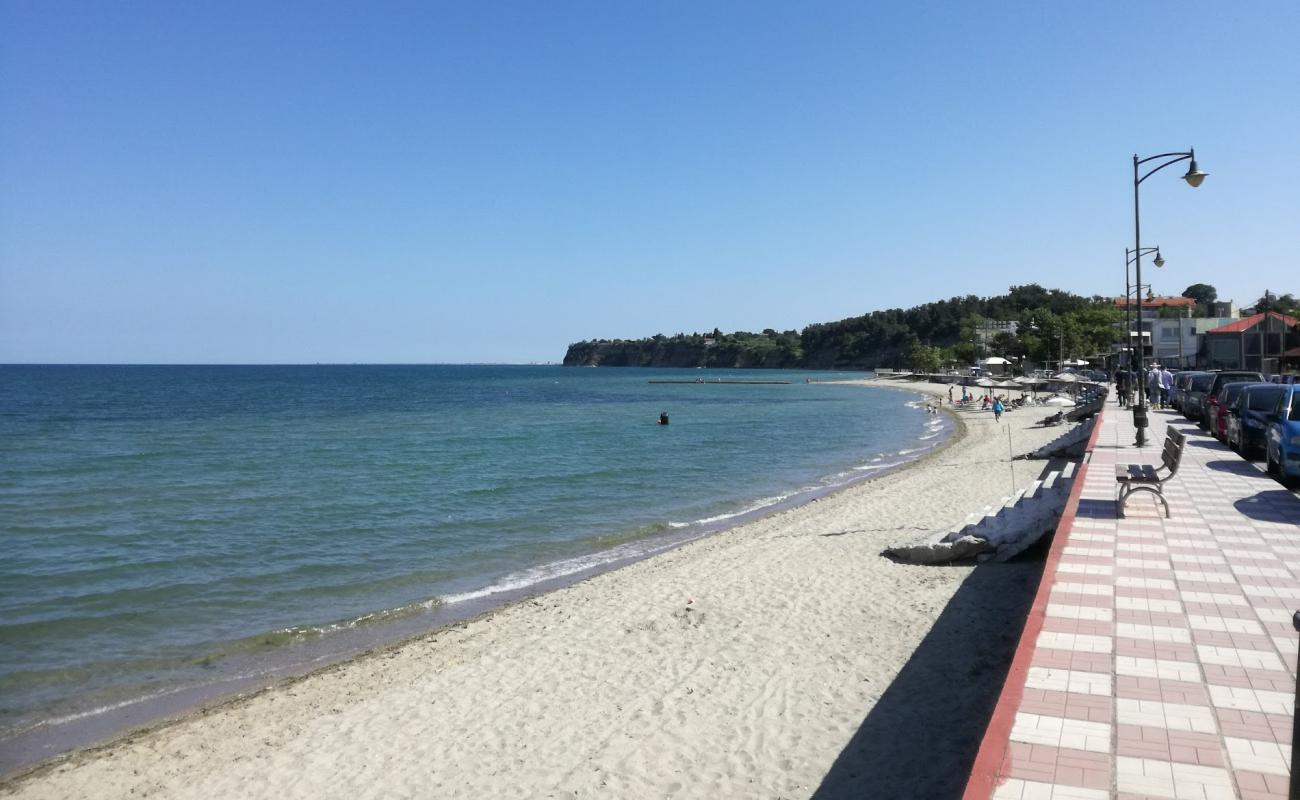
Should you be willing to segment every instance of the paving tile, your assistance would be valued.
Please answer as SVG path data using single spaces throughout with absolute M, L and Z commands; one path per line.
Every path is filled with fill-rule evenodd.
M 1212 703 L 1215 707 L 1284 715 L 1292 713 L 1295 701 L 1294 694 L 1289 693 L 1210 684 L 1207 688 Z
M 1109 792 L 1103 789 L 1092 789 L 1035 781 L 1026 781 L 1013 777 L 997 788 L 991 797 L 995 800 L 1108 800 Z
M 1113 621 L 1113 612 L 1109 607 L 1103 607 L 1049 602 L 1046 608 L 1046 616 L 1107 622 Z
M 1282 662 L 1276 653 L 1270 651 L 1254 650 L 1208 645 L 1196 645 L 1196 650 L 1200 661 L 1204 664 L 1208 664 L 1277 670 L 1283 669 Z
M 1116 698 L 1116 719 L 1118 723 L 1203 733 L 1216 733 L 1217 729 L 1212 709 L 1202 706 L 1163 702 L 1152 700 L 1122 698 Z
M 1164 487 L 1172 519 L 1147 497 L 1134 497 L 1125 518 L 1074 518 L 1059 542 L 1057 569 L 1046 577 L 1048 598 L 1003 760 L 1002 783 L 992 796 L 1019 799 L 1068 797 L 1169 798 L 1282 798 L 1288 789 L 1299 635 L 1292 628 L 1291 615 L 1300 605 L 1300 499 L 1275 490 L 1271 479 L 1254 471 L 1224 472 L 1215 463 L 1238 457 L 1173 415 L 1154 411 L 1151 440 L 1141 452 L 1132 447 L 1131 418 L 1110 405 L 1100 419 L 1099 448 L 1087 454 L 1081 497 L 1104 504 L 1114 500 L 1113 463 L 1154 460 L 1167 423 L 1189 434 L 1196 446 L 1186 448 L 1178 475 Z M 1250 500 L 1249 513 L 1243 513 L 1241 501 Z
M 1109 637 L 1103 636 L 1045 631 L 1040 632 L 1037 642 L 1037 647 L 1042 648 L 1083 651 L 1097 653 L 1111 653 L 1113 649 L 1113 640 Z
M 1107 673 L 1099 673 L 1037 667 L 1030 667 L 1025 683 L 1026 687 L 1040 689 L 1081 694 L 1111 696 L 1113 692 L 1111 675 Z
M 1118 756 L 1116 760 L 1116 787 L 1119 791 L 1165 798 L 1235 798 L 1231 778 L 1225 769 L 1214 767 Z
M 1235 769 L 1285 776 L 1290 775 L 1290 749 L 1271 741 L 1260 741 L 1230 737 L 1224 737 L 1229 760 Z
M 1010 737 L 1012 741 L 1030 744 L 1039 744 L 1059 748 L 1066 748 L 1103 753 L 1110 752 L 1110 724 L 1019 712 L 1016 714 Z
M 1179 614 L 1183 612 L 1183 605 L 1176 600 L 1164 599 L 1154 599 L 1147 597 L 1135 597 L 1124 595 L 1117 595 L 1114 599 L 1114 607 L 1118 610 L 1129 610 L 1173 614 Z

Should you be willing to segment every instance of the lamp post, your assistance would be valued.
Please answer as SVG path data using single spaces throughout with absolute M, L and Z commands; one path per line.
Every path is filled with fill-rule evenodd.
M 1137 154 L 1133 155 L 1135 245 L 1132 251 L 1135 268 L 1136 283 L 1141 286 L 1141 258 L 1144 252 L 1140 242 L 1140 212 L 1139 191 L 1141 183 L 1157 172 L 1171 165 L 1186 160 L 1190 162 L 1187 171 L 1182 177 L 1193 189 L 1200 186 L 1208 174 L 1198 168 L 1193 148 L 1186 152 L 1172 152 L 1141 158 Z M 1145 357 L 1144 350 L 1139 341 L 1138 378 L 1139 403 L 1133 409 L 1133 421 L 1136 432 L 1136 445 L 1141 448 L 1145 443 L 1145 429 L 1148 424 L 1146 401 L 1145 380 L 1143 374 Z M 1137 320 L 1140 332 L 1142 309 L 1140 290 L 1137 296 Z M 1159 163 L 1142 173 L 1143 165 L 1158 161 Z
M 1126 368 L 1131 369 L 1134 361 L 1133 352 L 1133 327 L 1131 318 L 1132 312 L 1132 297 L 1134 290 L 1130 283 L 1130 276 L 1129 267 L 1133 265 L 1136 259 L 1136 253 L 1131 249 L 1126 248 L 1125 252 L 1126 260 L 1126 291 L 1125 295 L 1126 335 L 1125 349 L 1128 356 Z M 1154 265 L 1161 268 L 1166 263 L 1161 254 L 1159 246 L 1142 248 L 1141 255 L 1155 254 Z M 1138 322 L 1138 347 L 1142 348 L 1141 321 L 1139 317 Z M 1142 287 L 1138 285 L 1137 290 L 1139 295 Z

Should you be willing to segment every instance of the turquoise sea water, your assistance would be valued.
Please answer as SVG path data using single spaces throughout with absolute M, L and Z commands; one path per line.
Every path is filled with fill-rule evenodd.
M 472 366 L 4 367 L 0 373 L 0 738 L 54 722 L 83 718 L 151 696 L 322 656 L 356 644 L 348 633 L 402 621 L 407 631 L 461 605 L 487 603 L 610 563 L 636 557 L 905 461 L 942 441 L 946 421 L 925 414 L 909 393 L 812 383 L 837 374 Z M 790 385 L 650 384 L 649 380 L 790 380 Z M 654 424 L 661 410 L 670 413 L 670 426 Z

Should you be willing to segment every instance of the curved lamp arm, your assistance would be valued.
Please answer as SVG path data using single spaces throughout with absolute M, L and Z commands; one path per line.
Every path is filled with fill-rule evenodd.
M 1194 148 L 1186 152 L 1174 152 L 1155 155 L 1140 159 L 1135 154 L 1134 161 L 1135 184 L 1139 184 L 1155 173 L 1173 164 L 1188 160 L 1190 161 L 1187 173 L 1182 178 L 1194 188 L 1199 186 L 1208 174 L 1198 168 L 1195 157 Z M 1140 165 L 1160 159 L 1169 159 L 1162 163 L 1138 177 Z

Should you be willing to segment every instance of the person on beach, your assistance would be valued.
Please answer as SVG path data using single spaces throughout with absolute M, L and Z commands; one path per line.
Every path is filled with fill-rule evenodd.
M 954 392 L 954 387 L 951 385 L 949 385 L 948 390 L 948 397 L 950 404 L 953 402 Z
M 1000 422 L 1001 415 L 1005 409 L 1000 397 L 994 399 L 992 407 L 996 422 Z

